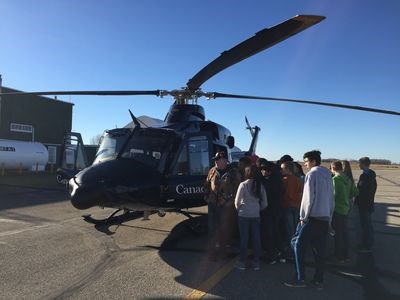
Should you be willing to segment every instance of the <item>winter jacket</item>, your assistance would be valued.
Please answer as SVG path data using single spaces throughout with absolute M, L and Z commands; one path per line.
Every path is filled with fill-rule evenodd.
M 334 189 L 335 203 L 335 210 L 334 208 L 335 213 L 337 213 L 341 215 L 347 215 L 349 211 L 350 207 L 350 191 L 352 183 L 348 177 L 343 175 L 336 175 L 332 178 L 333 180 Z
M 240 182 L 240 175 L 237 169 L 228 166 L 228 168 L 224 170 L 218 170 L 215 166 L 210 169 L 206 180 L 204 184 L 204 198 L 207 203 L 211 203 L 216 204 L 219 206 L 223 205 L 227 202 L 232 202 L 232 205 L 235 197 L 238 186 Z
M 267 194 L 268 204 L 266 211 L 267 215 L 273 215 L 279 217 L 282 212 L 282 207 L 283 187 L 281 175 L 277 172 L 275 172 L 268 178 L 264 178 L 262 182 Z
M 366 210 L 372 212 L 374 209 L 374 199 L 377 187 L 376 174 L 373 170 L 368 169 L 363 171 L 363 172 L 360 176 L 357 186 L 359 194 L 355 199 L 355 203 L 359 206 L 360 209 Z
M 268 204 L 266 192 L 263 185 L 261 185 L 261 194 L 260 198 L 253 194 L 251 188 L 253 183 L 253 179 L 248 179 L 241 183 L 240 183 L 235 199 L 235 206 L 238 212 L 238 217 L 256 218 L 260 217 L 260 210 L 266 208 Z
M 301 201 L 302 197 L 302 193 L 303 187 L 300 179 L 297 177 L 293 175 L 288 175 L 283 177 L 283 186 L 284 190 L 283 197 L 283 207 L 286 208 L 300 208 Z

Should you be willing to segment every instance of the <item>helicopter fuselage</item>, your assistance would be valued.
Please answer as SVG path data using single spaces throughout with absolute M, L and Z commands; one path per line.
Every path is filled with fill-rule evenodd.
M 86 209 L 94 206 L 109 207 L 134 211 L 156 210 L 174 208 L 179 209 L 202 206 L 206 204 L 203 198 L 203 185 L 215 152 L 225 150 L 228 154 L 233 146 L 233 137 L 228 129 L 214 122 L 202 120 L 200 115 L 191 118 L 176 105 L 170 109 L 175 111 L 175 119 L 171 114 L 167 115 L 166 121 L 170 117 L 174 122 L 159 128 L 148 127 L 120 128 L 107 131 L 103 136 L 93 165 L 83 170 L 69 180 L 69 190 L 73 206 L 79 209 Z M 198 111 L 199 105 L 184 105 Z

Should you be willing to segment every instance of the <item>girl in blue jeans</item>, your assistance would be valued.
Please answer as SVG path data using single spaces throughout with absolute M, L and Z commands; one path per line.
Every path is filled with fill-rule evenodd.
M 244 181 L 239 185 L 235 200 L 235 206 L 238 212 L 238 220 L 240 236 L 240 258 L 236 265 L 237 268 L 242 270 L 246 269 L 247 248 L 249 237 L 249 230 L 252 236 L 254 256 L 253 265 L 254 270 L 259 270 L 260 268 L 261 240 L 260 242 L 260 210 L 264 209 L 268 206 L 266 192 L 261 182 L 262 178 L 260 173 L 256 166 L 250 166 L 245 168 L 245 172 Z

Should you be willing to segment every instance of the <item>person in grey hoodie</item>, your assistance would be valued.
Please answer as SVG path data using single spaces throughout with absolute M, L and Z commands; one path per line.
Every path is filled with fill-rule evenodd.
M 240 236 L 240 259 L 236 264 L 236 268 L 242 270 L 246 269 L 247 249 L 249 237 L 249 231 L 251 231 L 253 246 L 253 266 L 254 270 L 260 270 L 260 264 L 261 244 L 260 235 L 260 211 L 268 206 L 267 197 L 265 189 L 262 183 L 262 175 L 256 166 L 253 165 L 245 168 L 244 177 L 244 181 L 239 185 L 235 199 L 235 206 L 238 212 L 238 220 Z
M 295 237 L 291 240 L 295 255 L 295 268 L 296 276 L 292 280 L 285 282 L 285 285 L 291 287 L 305 287 L 305 256 L 308 245 L 311 245 L 313 251 L 315 262 L 315 273 L 311 284 L 321 290 L 323 280 L 326 245 L 329 228 L 334 208 L 334 191 L 331 171 L 326 168 L 320 166 L 321 162 L 321 151 L 314 150 L 304 154 L 303 158 L 305 167 L 309 170 L 305 178 L 304 188 L 300 210 L 300 219 L 296 230 Z

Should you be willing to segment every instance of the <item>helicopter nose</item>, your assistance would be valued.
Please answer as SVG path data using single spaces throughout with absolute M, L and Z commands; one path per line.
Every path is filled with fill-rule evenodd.
M 69 186 L 70 200 L 73 206 L 78 209 L 82 210 L 83 209 L 87 209 L 96 205 L 97 199 L 99 199 L 100 195 L 99 191 L 96 189 L 87 187 L 87 186 L 81 184 L 77 184 L 76 177 L 74 177 L 69 180 Z
M 142 201 L 156 201 L 159 197 L 159 187 L 161 180 L 161 174 L 156 170 L 148 167 L 144 164 L 134 160 L 116 159 L 99 163 L 91 166 L 81 171 L 71 178 L 68 183 L 71 204 L 78 209 L 86 209 L 97 206 L 119 208 L 123 206 L 131 206 L 136 203 Z

